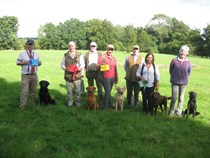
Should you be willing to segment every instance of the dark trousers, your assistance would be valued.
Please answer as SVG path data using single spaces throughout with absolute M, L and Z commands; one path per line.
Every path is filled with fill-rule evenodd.
M 104 97 L 103 98 L 103 105 L 104 109 L 108 109 L 110 101 L 111 92 L 113 85 L 115 81 L 115 78 L 104 78 L 103 85 L 105 93 Z
M 98 71 L 89 71 L 88 74 L 87 78 L 88 82 L 88 86 L 94 86 L 94 80 L 95 80 L 98 91 L 98 97 L 101 101 L 103 99 L 102 90 L 102 85 L 100 81 L 98 79 Z
M 134 82 L 129 80 L 126 80 L 127 95 L 127 104 L 130 105 L 131 105 L 131 97 L 133 93 L 134 90 L 134 106 L 137 106 L 139 102 L 139 95 L 140 87 L 138 82 Z
M 152 107 L 151 102 L 150 93 L 153 92 L 155 87 L 154 86 L 152 87 L 147 87 L 144 89 L 145 88 L 141 88 L 142 95 L 143 105 L 143 111 L 147 113 L 151 113 L 152 111 Z

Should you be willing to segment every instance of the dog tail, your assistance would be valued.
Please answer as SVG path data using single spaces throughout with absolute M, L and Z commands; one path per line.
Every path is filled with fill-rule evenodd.
M 172 97 L 167 97 L 167 101 L 168 100 L 172 99 Z

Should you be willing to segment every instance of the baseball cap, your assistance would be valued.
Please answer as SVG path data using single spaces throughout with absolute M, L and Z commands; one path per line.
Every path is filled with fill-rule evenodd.
M 27 45 L 32 44 L 34 44 L 34 40 L 30 39 L 28 39 L 26 43 Z
M 138 45 L 134 45 L 133 49 L 136 48 L 140 49 L 139 48 L 139 46 Z
M 95 46 L 96 47 L 97 46 L 96 42 L 92 42 L 91 41 L 90 46 Z
M 112 48 L 110 49 L 115 49 L 113 45 L 111 44 L 110 43 L 107 47 L 107 49 Z

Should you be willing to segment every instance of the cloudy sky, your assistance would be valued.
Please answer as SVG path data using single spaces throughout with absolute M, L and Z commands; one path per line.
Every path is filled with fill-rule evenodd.
M 0 0 L 0 17 L 7 16 L 13 16 L 18 17 L 19 25 L 18 37 L 36 37 L 38 28 L 42 25 L 44 25 L 49 22 L 51 22 L 56 25 L 72 18 L 76 18 L 82 21 L 85 21 L 90 19 L 97 18 L 102 20 L 106 19 L 110 21 L 115 25 L 119 24 L 124 25 L 133 24 L 135 27 L 140 26 L 144 27 L 151 19 L 155 14 L 164 14 L 170 17 L 174 17 L 178 20 L 182 21 L 193 29 L 202 29 L 206 27 L 210 22 L 210 0 L 32 0 Z

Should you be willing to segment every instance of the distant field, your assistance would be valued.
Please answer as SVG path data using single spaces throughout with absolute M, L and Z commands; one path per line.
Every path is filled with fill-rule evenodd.
M 183 109 L 185 109 L 187 104 L 189 91 L 196 91 L 198 95 L 197 100 L 198 110 L 201 114 L 194 119 L 191 117 L 187 120 L 183 118 L 179 118 L 175 117 L 170 119 L 163 113 L 158 110 L 157 116 L 148 116 L 141 114 L 141 103 L 139 109 L 127 108 L 122 112 L 116 112 L 111 109 L 107 113 L 100 110 L 94 112 L 85 110 L 85 93 L 82 97 L 82 108 L 69 108 L 65 105 L 67 104 L 65 82 L 63 78 L 64 74 L 63 70 L 61 70 L 60 65 L 63 55 L 67 51 L 45 50 L 38 51 L 43 62 L 38 71 L 39 80 L 47 80 L 51 83 L 48 87 L 52 96 L 57 102 L 56 106 L 43 107 L 37 106 L 33 107 L 29 107 L 22 111 L 18 107 L 21 88 L 20 75 L 20 67 L 16 65 L 16 60 L 20 51 L 0 51 L 0 68 L 0 98 L 1 102 L 0 109 L 0 157 L 5 158 L 18 157 L 22 158 L 39 157 L 82 157 L 92 157 L 90 158 L 107 157 L 119 158 L 126 157 L 175 157 L 202 157 L 210 157 L 210 88 L 209 84 L 210 78 L 210 60 L 197 57 L 189 57 L 193 67 L 186 93 Z M 161 77 L 159 91 L 162 95 L 171 96 L 169 69 L 169 64 L 174 55 L 155 54 L 155 62 L 159 68 Z M 119 81 L 118 85 L 125 85 L 123 63 L 124 65 L 125 58 L 128 54 L 124 52 L 114 52 L 114 56 L 117 58 L 119 75 Z M 113 88 L 112 97 L 117 92 Z M 87 81 L 84 77 L 85 84 L 87 87 Z M 145 52 L 141 55 L 145 58 Z M 88 51 L 81 51 L 83 54 Z M 38 94 L 36 100 L 38 101 Z

